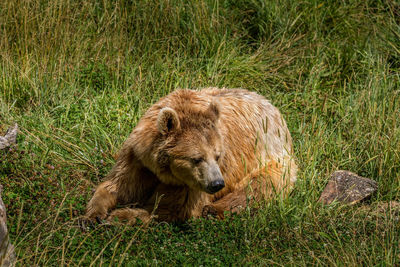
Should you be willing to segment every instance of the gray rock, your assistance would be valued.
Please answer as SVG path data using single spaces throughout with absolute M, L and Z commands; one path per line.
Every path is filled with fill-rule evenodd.
M 10 242 L 9 235 L 7 227 L 7 220 L 6 211 L 4 203 L 1 197 L 2 187 L 0 184 L 0 266 L 14 266 L 16 258 L 15 257 L 14 247 Z M 18 125 L 16 124 L 8 130 L 4 136 L 0 136 L 0 149 L 4 149 L 16 143 L 16 139 L 18 131 Z
M 6 211 L 5 206 L 1 197 L 2 187 L 0 184 L 0 266 L 4 267 L 7 266 L 14 266 L 15 264 L 15 257 L 14 248 L 12 244 L 11 244 L 9 240 L 9 236 L 6 223 Z
M 0 136 L 0 149 L 3 149 L 8 147 L 16 143 L 16 139 L 18 131 L 18 126 L 19 125 L 15 124 L 14 127 L 8 129 L 5 135 L 4 136 Z
M 370 179 L 359 176 L 349 171 L 345 171 L 336 171 L 332 174 L 330 179 L 327 185 L 321 195 L 318 201 L 325 204 L 329 204 L 336 200 L 342 203 L 350 204 L 354 204 L 368 197 L 372 194 L 377 190 L 377 183 Z

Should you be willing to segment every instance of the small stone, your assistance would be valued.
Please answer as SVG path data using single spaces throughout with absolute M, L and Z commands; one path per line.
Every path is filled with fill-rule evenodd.
M 14 266 L 16 258 L 15 259 L 15 254 L 13 245 L 10 243 L 9 238 L 9 234 L 7 228 L 6 211 L 5 206 L 2 200 L 1 195 L 2 187 L 0 184 L 0 266 Z
M 386 201 L 382 201 L 377 204 L 377 211 L 381 213 L 384 213 L 388 211 L 389 210 L 395 211 L 396 212 L 400 212 L 400 202 L 396 201 L 390 201 L 384 202 Z
M 379 201 L 373 205 L 364 207 L 364 210 L 368 210 L 368 211 L 372 212 L 377 215 L 378 214 L 386 214 L 386 215 L 390 213 L 398 218 L 400 215 L 400 202 L 396 201 Z
M 7 130 L 6 134 L 4 136 L 0 136 L 0 149 L 4 149 L 16 143 L 16 139 L 18 131 L 18 125 L 16 124 L 11 128 Z
M 327 185 L 321 195 L 318 201 L 325 204 L 329 204 L 336 200 L 337 201 L 343 203 L 350 204 L 354 204 L 368 197 L 374 193 L 377 189 L 377 183 L 373 180 L 359 176 L 349 171 L 336 171 L 332 174 L 330 179 Z
M 361 213 L 368 213 L 368 214 L 373 216 L 373 220 L 386 220 L 389 218 L 394 222 L 399 222 L 400 218 L 400 202 L 391 200 L 392 201 L 380 201 L 373 203 L 370 205 L 363 205 L 359 207 L 357 211 Z M 383 226 L 386 223 L 382 223 Z

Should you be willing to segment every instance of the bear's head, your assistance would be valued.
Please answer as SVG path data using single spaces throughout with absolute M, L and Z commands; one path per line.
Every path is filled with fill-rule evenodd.
M 163 162 L 165 167 L 170 175 L 158 178 L 166 184 L 185 185 L 193 189 L 204 191 L 211 194 L 218 192 L 225 186 L 224 179 L 221 172 L 220 167 L 223 155 L 223 142 L 219 127 L 220 108 L 218 103 L 212 102 L 208 107 L 202 110 L 191 107 L 178 107 L 174 109 L 167 107 L 162 108 L 158 114 L 157 123 L 157 127 L 162 139 L 158 161 Z

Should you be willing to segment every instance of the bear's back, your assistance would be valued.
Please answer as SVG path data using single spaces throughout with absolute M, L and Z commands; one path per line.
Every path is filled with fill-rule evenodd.
M 259 151 L 264 159 L 268 156 L 276 158 L 282 158 L 288 156 L 292 153 L 292 140 L 285 121 L 277 108 L 270 103 L 265 97 L 253 92 L 242 89 L 208 88 L 200 91 L 201 94 L 209 95 L 214 98 L 220 103 L 221 109 L 221 120 L 229 127 L 229 131 L 237 132 L 238 136 L 252 139 L 257 138 L 258 145 Z
M 292 145 L 292 139 L 286 123 L 279 110 L 274 106 L 265 97 L 253 92 L 242 89 L 230 89 L 206 88 L 198 92 L 208 98 L 213 98 L 220 104 L 221 112 L 220 122 L 221 130 L 225 140 L 225 145 L 228 150 L 235 155 L 232 159 L 240 159 L 240 162 L 232 162 L 228 168 L 235 169 L 248 169 L 255 168 L 256 165 L 265 164 L 270 160 L 278 161 L 292 171 L 289 175 L 292 182 L 295 182 L 297 173 L 297 167 L 294 160 Z M 237 173 L 235 178 L 240 179 L 241 174 Z M 238 165 L 242 166 L 239 168 L 234 168 Z

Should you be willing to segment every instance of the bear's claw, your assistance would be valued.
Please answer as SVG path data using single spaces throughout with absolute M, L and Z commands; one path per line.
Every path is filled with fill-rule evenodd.
M 218 211 L 214 206 L 210 205 L 205 205 L 202 211 L 202 217 L 207 218 L 210 216 L 212 217 L 216 217 L 220 218 L 221 216 L 221 212 Z M 223 218 L 223 214 L 222 212 L 222 216 Z

